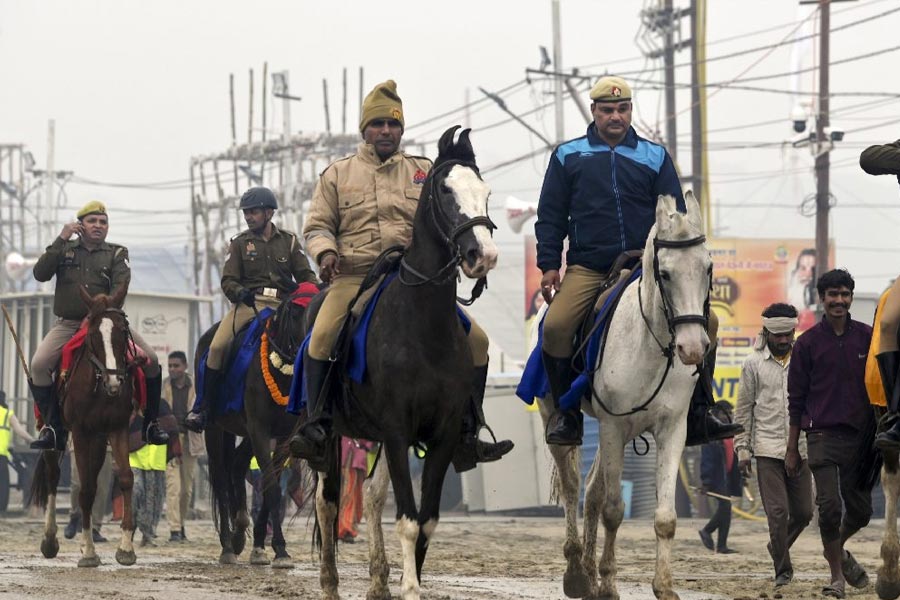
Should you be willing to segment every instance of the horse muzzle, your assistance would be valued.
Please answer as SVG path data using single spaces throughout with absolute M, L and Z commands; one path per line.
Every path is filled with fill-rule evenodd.
M 488 238 L 489 243 L 485 243 L 480 240 L 476 240 L 478 244 L 464 251 L 462 255 L 462 261 L 461 268 L 468 278 L 476 279 L 484 276 L 496 266 L 498 258 L 498 250 L 492 239 Z
M 692 324 L 679 326 L 676 331 L 675 347 L 679 360 L 686 365 L 698 365 L 702 362 L 709 348 L 710 342 L 708 335 L 704 327 L 698 324 Z

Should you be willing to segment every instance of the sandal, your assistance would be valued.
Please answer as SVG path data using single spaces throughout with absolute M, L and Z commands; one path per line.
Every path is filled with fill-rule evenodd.
M 822 588 L 822 594 L 827 597 L 837 598 L 841 599 L 845 598 L 844 582 L 836 581 Z
M 841 563 L 842 572 L 847 582 L 854 588 L 865 588 L 869 582 L 868 576 L 863 568 L 857 561 L 850 552 L 845 550 Z

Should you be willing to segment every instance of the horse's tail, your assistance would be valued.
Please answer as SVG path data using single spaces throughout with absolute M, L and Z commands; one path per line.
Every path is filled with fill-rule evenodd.
M 550 495 L 549 502 L 552 504 L 559 504 L 560 500 L 560 475 L 555 461 L 551 461 L 550 488 Z M 581 446 L 573 446 L 571 450 L 566 455 L 566 460 L 571 466 L 576 473 L 580 473 L 581 467 Z
M 50 463 L 56 456 L 51 456 L 47 453 L 49 452 L 61 458 L 63 454 L 56 451 L 46 451 L 42 451 L 33 474 L 30 488 L 26 504 L 32 504 L 43 509 L 47 507 L 49 496 L 55 486 L 51 482 L 51 478 L 53 474 Z M 58 466 L 57 468 L 57 477 L 58 475 Z
M 233 462 L 235 435 L 226 432 L 220 427 L 213 425 L 206 428 L 205 437 L 208 459 L 208 471 L 210 487 L 210 505 L 212 516 L 217 532 L 221 533 L 222 524 L 226 526 L 229 531 L 233 529 L 231 505 L 233 501 L 231 490 L 231 475 L 228 466 Z

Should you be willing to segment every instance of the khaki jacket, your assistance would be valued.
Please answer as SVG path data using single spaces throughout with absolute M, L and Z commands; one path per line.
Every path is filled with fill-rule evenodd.
M 203 434 L 190 431 L 184 433 L 187 437 L 187 444 L 183 444 L 182 452 L 191 456 L 199 456 L 205 454 L 205 444 Z M 173 407 L 173 395 L 171 379 L 167 377 L 163 382 L 162 391 L 162 398 L 168 403 L 169 407 Z M 187 409 L 191 410 L 195 400 L 196 395 L 194 386 L 191 382 L 188 386 Z M 178 428 L 181 429 L 180 423 Z
M 96 250 L 90 250 L 82 244 L 80 238 L 73 241 L 65 241 L 56 236 L 52 244 L 48 246 L 33 268 L 34 277 L 38 281 L 45 282 L 56 276 L 56 282 L 54 300 L 54 314 L 63 319 L 79 320 L 87 316 L 87 307 L 79 294 L 79 287 L 84 285 L 91 296 L 102 294 L 110 294 L 122 284 L 129 285 L 131 276 L 127 250 L 124 246 L 103 242 Z
M 767 346 L 760 350 L 755 350 L 745 361 L 742 368 L 734 420 L 744 427 L 744 431 L 735 436 L 734 446 L 740 460 L 748 459 L 752 456 L 773 458 L 784 460 L 789 430 L 787 385 L 790 356 L 783 366 L 776 360 Z M 805 436 L 801 435 L 799 442 L 800 457 L 806 458 L 807 452 Z
M 222 271 L 221 286 L 227 298 L 233 303 L 237 303 L 243 290 L 268 287 L 277 289 L 284 293 L 290 292 L 286 283 L 293 280 L 299 283 L 316 281 L 315 273 L 311 270 L 307 259 L 295 234 L 276 228 L 273 223 L 272 235 L 268 241 L 248 230 L 239 234 L 232 239 L 229 248 L 229 253 Z
M 429 159 L 398 152 L 382 163 L 371 144 L 361 143 L 356 154 L 332 163 L 321 175 L 316 187 L 304 230 L 308 253 L 319 265 L 324 254 L 330 252 L 338 254 L 340 273 L 347 275 L 365 274 L 383 250 L 395 245 L 407 246 L 411 239 L 413 221 L 424 182 L 432 164 Z

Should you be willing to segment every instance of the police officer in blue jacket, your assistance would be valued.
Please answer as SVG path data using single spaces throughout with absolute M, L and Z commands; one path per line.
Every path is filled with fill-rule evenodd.
M 638 136 L 632 126 L 632 92 L 627 82 L 619 77 L 607 76 L 600 78 L 590 92 L 593 120 L 585 135 L 559 145 L 551 156 L 540 196 L 535 231 L 537 242 L 537 263 L 542 272 L 542 295 L 550 306 L 544 322 L 542 353 L 556 410 L 547 425 L 546 440 L 548 444 L 579 445 L 582 437 L 582 416 L 579 410 L 560 411 L 558 400 L 569 388 L 575 375 L 572 368 L 573 341 L 576 331 L 595 301 L 597 293 L 615 259 L 625 251 L 642 249 L 654 222 L 658 195 L 672 195 L 680 211 L 686 211 L 680 182 L 672 160 L 664 147 Z M 722 423 L 707 411 L 713 402 L 709 379 L 712 370 L 707 366 L 705 380 L 694 395 L 700 407 L 689 412 L 688 445 L 732 436 L 741 430 L 740 426 Z M 564 281 L 560 275 L 562 249 L 565 238 L 569 240 Z M 715 331 L 717 320 L 710 314 L 710 330 Z

